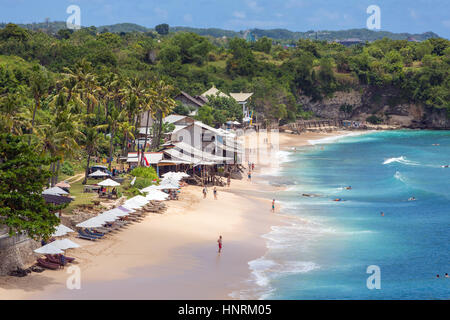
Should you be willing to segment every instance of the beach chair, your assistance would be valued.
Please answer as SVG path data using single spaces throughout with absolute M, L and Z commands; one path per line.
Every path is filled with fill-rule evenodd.
M 95 240 L 99 239 L 99 238 L 91 236 L 85 234 L 79 230 L 78 233 L 78 238 L 84 239 L 87 240 Z
M 47 254 L 46 256 L 45 254 L 46 260 L 47 261 L 51 263 L 57 264 L 61 266 L 62 265 L 60 257 L 56 257 L 49 254 Z M 64 265 L 68 263 L 67 259 L 66 262 Z
M 71 262 L 75 261 L 75 258 L 66 256 L 64 256 L 65 260 L 69 263 L 73 263 Z M 60 254 L 56 254 L 56 256 L 58 259 L 62 256 L 64 255 Z
M 52 263 L 41 258 L 37 259 L 37 261 L 38 265 L 47 269 L 56 270 L 60 268 L 60 265 L 58 264 Z
M 88 235 L 101 238 L 102 237 L 105 235 L 102 233 L 95 232 L 91 231 L 90 230 L 86 228 L 85 230 L 84 228 L 84 233 L 86 233 Z

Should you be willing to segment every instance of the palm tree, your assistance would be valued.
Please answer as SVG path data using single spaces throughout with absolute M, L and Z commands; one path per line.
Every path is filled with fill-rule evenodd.
M 155 100 L 155 106 L 156 122 L 157 124 L 153 133 L 152 142 L 152 149 L 158 148 L 160 143 L 163 126 L 163 118 L 170 113 L 170 112 L 176 105 L 175 101 L 169 97 L 173 91 L 173 87 L 164 83 L 163 81 L 159 81 L 154 84 L 154 89 L 157 93 L 157 96 Z
M 85 177 L 82 184 L 86 184 L 87 182 L 88 177 L 89 173 L 90 163 L 91 156 L 95 155 L 98 149 L 100 143 L 101 135 L 100 131 L 97 128 L 93 127 L 87 127 L 84 135 L 85 137 L 84 141 L 85 147 L 85 149 L 87 153 L 87 163 L 85 171 Z
M 34 108 L 32 116 L 31 127 L 31 133 L 28 142 L 29 146 L 31 142 L 31 136 L 33 133 L 35 122 L 36 111 L 40 108 L 41 104 L 41 99 L 45 97 L 48 93 L 50 85 L 50 78 L 48 73 L 44 70 L 42 70 L 40 66 L 35 66 L 32 74 L 30 78 L 30 87 L 34 100 Z
M 113 106 L 110 111 L 110 113 L 108 116 L 107 121 L 109 125 L 109 129 L 111 137 L 110 136 L 109 157 L 109 170 L 111 171 L 112 160 L 113 148 L 113 143 L 115 136 L 115 135 L 120 127 L 125 121 L 126 114 L 126 110 L 119 111 L 116 107 Z

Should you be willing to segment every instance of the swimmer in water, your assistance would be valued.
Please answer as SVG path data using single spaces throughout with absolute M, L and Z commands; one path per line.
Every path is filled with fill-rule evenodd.
M 348 190 L 351 190 L 352 188 L 353 187 L 349 186 L 344 189 Z
M 449 165 L 443 165 L 440 167 L 445 168 L 449 168 Z
M 332 201 L 341 201 L 343 199 L 339 198 L 337 198 Z
M 384 216 L 384 212 L 381 212 L 381 216 Z
M 410 201 L 414 201 L 417 199 L 415 197 L 411 197 L 407 200 Z

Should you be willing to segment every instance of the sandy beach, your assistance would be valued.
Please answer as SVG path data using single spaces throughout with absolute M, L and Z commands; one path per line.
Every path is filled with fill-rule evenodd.
M 265 241 L 261 236 L 270 231 L 271 226 L 283 224 L 283 218 L 275 213 L 271 212 L 270 193 L 277 188 L 258 181 L 258 174 L 266 168 L 257 163 L 251 182 L 245 177 L 241 180 L 232 180 L 231 187 L 218 187 L 218 200 L 214 199 L 211 187 L 205 200 L 199 186 L 188 186 L 181 189 L 180 200 L 168 202 L 168 211 L 164 214 L 149 213 L 142 222 L 129 225 L 99 241 L 91 242 L 71 237 L 83 247 L 77 249 L 68 250 L 66 255 L 75 257 L 81 273 L 81 290 L 70 290 L 65 286 L 70 274 L 65 270 L 52 271 L 48 269 L 42 273 L 33 273 L 24 278 L 0 277 L 0 299 L 231 299 L 230 293 L 251 285 L 248 281 L 250 274 L 248 262 L 264 255 L 266 248 Z M 316 133 L 307 132 L 299 135 L 281 133 L 279 137 L 280 150 L 292 147 L 309 145 L 308 141 L 349 133 L 348 132 Z M 223 250 L 221 254 L 217 253 L 217 237 L 223 236 Z M 257 198 L 252 195 L 255 190 L 269 194 L 266 199 Z

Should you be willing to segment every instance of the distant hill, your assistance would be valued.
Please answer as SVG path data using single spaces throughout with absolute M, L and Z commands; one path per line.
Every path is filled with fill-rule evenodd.
M 118 33 L 125 32 L 125 33 L 132 32 L 147 32 L 153 30 L 136 24 L 130 23 L 120 23 L 118 24 L 101 26 L 97 28 L 99 32 L 105 31 L 114 33 Z
M 374 31 L 363 28 L 359 29 L 354 29 L 335 31 L 329 31 L 325 30 L 317 31 L 296 32 L 285 29 L 251 29 L 251 31 L 258 39 L 265 36 L 275 40 L 290 41 L 296 41 L 299 39 L 338 40 L 351 39 L 358 39 L 364 41 L 372 41 L 386 37 L 391 39 L 398 40 L 412 38 L 421 41 L 431 38 L 439 38 L 438 34 L 431 32 L 427 32 L 419 34 L 401 33 L 394 33 L 387 31 Z M 244 31 L 238 31 L 226 30 L 218 28 L 197 28 L 178 26 L 170 27 L 170 32 L 178 32 L 183 31 L 192 32 L 204 36 L 210 36 L 215 38 L 226 37 L 242 37 Z M 154 29 L 131 23 L 120 23 L 116 24 L 96 27 L 99 32 L 109 31 L 114 33 L 129 32 L 144 32 L 153 31 Z M 51 33 L 56 33 L 58 30 L 66 28 L 66 22 L 46 22 L 26 24 L 18 24 L 22 27 L 32 30 L 47 30 Z M 0 28 L 4 27 L 5 23 L 1 23 Z

